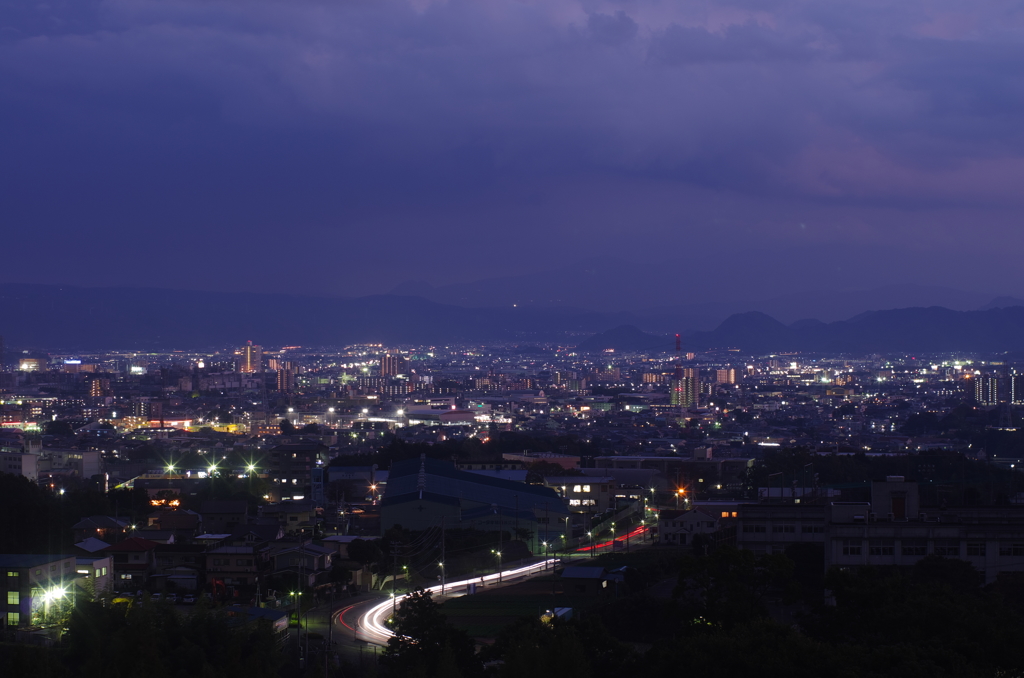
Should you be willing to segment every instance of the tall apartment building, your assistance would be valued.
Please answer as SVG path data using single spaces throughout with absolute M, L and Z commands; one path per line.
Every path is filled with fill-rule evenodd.
M 1000 382 L 1003 380 L 996 374 L 985 374 L 976 376 L 975 383 L 975 398 L 980 405 L 987 406 L 997 405 L 1000 401 Z
M 716 370 L 716 382 L 720 384 L 736 384 L 736 370 L 733 368 L 725 368 Z
M 407 359 L 402 356 L 387 354 L 381 357 L 380 366 L 380 376 L 396 376 L 407 372 L 408 363 Z
M 240 354 L 239 371 L 243 373 L 253 373 L 261 371 L 262 353 L 261 345 L 254 345 L 250 340 L 246 346 L 242 347 Z
M 700 387 L 699 368 L 683 368 L 681 378 L 673 378 L 672 382 L 671 401 L 671 405 L 680 405 L 684 407 L 696 406 L 699 401 Z

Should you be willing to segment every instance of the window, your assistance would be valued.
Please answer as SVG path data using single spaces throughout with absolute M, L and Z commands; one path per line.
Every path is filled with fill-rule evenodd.
M 7 595 L 7 605 L 18 605 L 20 602 L 20 593 L 17 591 L 9 591 Z
M 7 574 L 8 577 L 18 577 L 19 573 L 16 571 L 8 571 Z
M 986 543 L 968 543 L 966 547 L 966 551 L 968 556 L 982 556 L 982 557 L 986 555 Z
M 570 499 L 568 503 L 569 503 L 570 506 L 580 506 L 581 504 L 581 500 L 577 499 Z
M 727 511 L 722 511 L 720 517 L 723 518 L 728 518 L 729 516 L 729 512 Z
M 936 555 L 945 556 L 958 557 L 960 551 L 959 542 L 939 542 L 935 544 L 934 552 Z
M 732 518 L 737 518 L 738 516 L 738 512 L 732 512 L 731 515 Z
M 786 524 L 784 525 L 773 525 L 773 533 L 795 533 L 795 526 L 790 524 Z
M 7 626 L 18 626 L 20 623 L 20 613 L 16 612 L 7 612 Z
M 903 556 L 923 556 L 927 555 L 927 544 L 925 541 L 905 540 L 902 543 L 901 552 Z
M 814 525 L 803 525 L 800 531 L 804 534 L 819 534 L 824 533 L 824 526 Z
M 862 547 L 862 540 L 856 539 L 844 539 L 842 543 L 842 554 L 845 556 L 861 555 Z
M 999 555 L 1002 556 L 1024 556 L 1024 544 L 1000 544 Z
M 743 527 L 743 533 L 766 533 L 766 526 L 762 524 L 745 524 Z
M 869 543 L 869 555 L 874 556 L 893 556 L 895 551 L 893 541 L 885 539 L 872 539 Z

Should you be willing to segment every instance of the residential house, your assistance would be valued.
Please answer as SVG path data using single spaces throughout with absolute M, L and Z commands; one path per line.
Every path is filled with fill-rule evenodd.
M 81 542 L 91 537 L 110 543 L 120 541 L 128 530 L 129 524 L 127 520 L 115 518 L 103 515 L 96 515 L 84 518 L 72 526 L 73 534 L 75 542 Z
M 209 534 L 231 534 L 235 528 L 248 522 L 248 505 L 245 501 L 229 500 L 211 500 L 203 502 L 200 511 L 202 518 L 202 530 Z
M 114 578 L 113 590 L 122 591 L 140 590 L 148 587 L 150 578 L 154 573 L 156 569 L 155 551 L 159 544 L 140 537 L 131 537 L 109 547 L 97 553 L 111 555 Z
M 698 508 L 681 511 L 666 510 L 661 512 L 658 523 L 659 543 L 666 545 L 673 545 L 682 546 L 691 545 L 695 536 L 700 535 L 713 535 L 718 531 L 719 525 L 718 517 L 710 515 L 710 513 Z

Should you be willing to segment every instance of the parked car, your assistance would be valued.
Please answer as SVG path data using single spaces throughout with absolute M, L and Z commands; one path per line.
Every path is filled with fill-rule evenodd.
M 169 603 L 173 604 L 177 604 L 178 600 L 178 595 L 175 593 L 171 593 L 166 596 L 166 599 Z
M 188 605 L 195 604 L 197 600 L 195 594 L 185 594 L 182 599 L 182 603 Z
M 162 596 L 161 592 L 156 592 L 151 594 L 150 599 L 155 602 L 159 602 L 162 598 Z

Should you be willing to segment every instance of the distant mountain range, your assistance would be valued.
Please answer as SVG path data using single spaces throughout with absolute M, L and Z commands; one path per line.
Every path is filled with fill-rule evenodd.
M 335 346 L 361 342 L 431 345 L 513 342 L 525 344 L 550 342 L 579 347 L 581 351 L 621 350 L 672 351 L 672 329 L 687 322 L 681 310 L 665 308 L 655 318 L 638 311 L 613 313 L 544 306 L 467 307 L 408 296 L 380 295 L 352 299 L 251 293 L 220 293 L 129 288 L 87 288 L 50 285 L 0 284 L 0 332 L 9 347 L 58 351 L 196 349 L 237 345 L 249 340 L 265 345 Z M 1024 351 L 1024 300 L 1004 296 L 974 306 L 983 310 L 956 310 L 933 306 L 857 312 L 846 320 L 797 320 L 784 323 L 761 311 L 748 309 L 725 317 L 713 330 L 684 333 L 686 350 L 735 348 L 751 353 L 794 351 L 859 354 L 877 352 L 987 352 Z
M 646 330 L 664 333 L 711 331 L 731 315 L 752 311 L 764 313 L 787 325 L 801 319 L 814 318 L 826 323 L 848 319 L 865 312 L 903 308 L 939 306 L 953 310 L 978 310 L 990 304 L 1018 305 L 1024 302 L 1011 298 L 938 286 L 912 284 L 886 285 L 864 289 L 841 289 L 837 283 L 811 277 L 794 292 L 781 294 L 771 285 L 752 288 L 748 285 L 738 288 L 725 275 L 713 297 L 705 284 L 699 292 L 690 281 L 694 276 L 716 279 L 721 270 L 695 270 L 693 261 L 681 267 L 678 261 L 648 262 L 643 266 L 609 259 L 580 261 L 538 274 L 499 277 L 460 284 L 433 286 L 425 282 L 405 282 L 394 288 L 390 294 L 420 297 L 442 304 L 470 307 L 568 308 L 627 312 L 635 317 L 634 324 Z
M 896 309 L 863 313 L 847 321 L 824 323 L 817 321 L 800 321 L 787 326 L 764 314 L 756 312 L 733 315 L 713 331 L 697 333 L 686 337 L 687 344 L 698 349 L 734 347 L 752 353 L 795 351 L 859 354 L 881 352 L 929 353 L 936 352 L 953 352 L 994 353 L 1024 350 L 1024 306 L 1009 306 L 976 311 L 955 311 L 940 307 Z
M 335 346 L 363 342 L 429 345 L 506 341 L 575 343 L 596 332 L 637 319 L 632 315 L 552 308 L 471 308 L 437 303 L 420 298 L 386 295 L 351 298 L 335 298 L 249 293 L 220 293 L 130 288 L 87 288 L 68 286 L 5 284 L 0 285 L 0 332 L 8 346 L 48 350 L 86 351 L 96 349 L 141 350 L 188 349 L 237 345 L 249 340 L 265 345 Z

